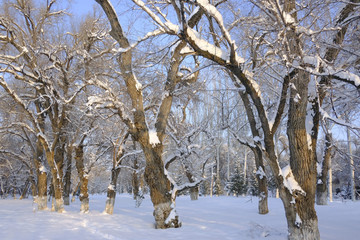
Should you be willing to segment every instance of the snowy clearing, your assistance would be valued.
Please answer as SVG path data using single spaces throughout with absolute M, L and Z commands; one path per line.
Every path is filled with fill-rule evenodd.
M 182 229 L 175 229 L 157 230 L 153 228 L 152 203 L 147 195 L 140 208 L 135 208 L 133 198 L 128 195 L 121 195 L 117 197 L 113 215 L 107 215 L 103 213 L 106 196 L 90 196 L 90 212 L 86 214 L 79 213 L 80 205 L 79 200 L 69 206 L 65 206 L 66 212 L 62 214 L 49 211 L 36 211 L 31 199 L 20 200 L 6 199 L 0 199 L 0 239 L 5 240 L 17 239 L 21 240 L 34 239 L 57 239 L 61 240 L 70 239 L 102 239 L 135 240 L 202 239 L 210 240 L 241 239 L 264 239 L 279 240 L 286 239 L 287 230 L 283 208 L 280 199 L 269 198 L 269 205 L 270 213 L 266 215 L 257 215 L 257 198 L 243 197 L 200 197 L 198 201 L 190 201 L 189 197 L 179 197 L 177 201 L 177 210 L 183 223 Z M 321 240 L 356 239 L 358 234 L 357 228 L 360 223 L 360 202 L 334 202 L 326 206 L 317 206 Z

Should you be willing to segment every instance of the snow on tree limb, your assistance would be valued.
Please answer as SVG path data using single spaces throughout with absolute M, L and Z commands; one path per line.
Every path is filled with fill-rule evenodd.
M 360 76 L 341 68 L 337 68 L 328 64 L 318 56 L 312 57 L 314 56 L 304 56 L 303 59 L 305 65 L 306 63 L 307 67 L 298 65 L 299 64 L 295 62 L 294 66 L 295 68 L 300 70 L 304 70 L 310 73 L 315 76 L 324 77 L 329 77 L 337 80 L 340 81 L 348 83 L 354 86 L 358 89 L 360 89 Z
M 294 197 L 298 197 L 299 195 L 306 196 L 306 192 L 303 190 L 295 179 L 292 172 L 290 165 L 288 165 L 281 169 L 281 172 L 280 172 L 283 177 L 283 185 L 289 190 L 290 194 L 294 196 Z
M 23 126 L 27 128 L 27 129 L 37 133 L 42 132 L 42 130 L 39 125 L 39 123 L 37 120 L 37 119 L 28 108 L 26 103 L 21 99 L 15 91 L 11 89 L 2 76 L 0 76 L 0 84 L 15 102 L 23 109 L 30 119 L 31 122 L 35 125 L 36 129 L 36 131 L 30 129 L 32 129 L 27 124 L 23 124 Z
M 230 63 L 230 57 L 231 53 L 227 50 L 222 50 L 221 48 L 217 47 L 213 44 L 209 43 L 207 40 L 203 39 L 197 31 L 191 28 L 187 28 L 186 33 L 188 37 L 191 42 L 191 46 L 196 46 L 195 50 L 199 50 L 203 52 L 205 55 L 209 55 L 209 58 L 221 63 L 221 65 L 225 65 Z M 236 62 L 232 64 L 239 65 L 245 61 L 243 58 L 237 56 L 236 52 L 235 54 L 235 58 Z
M 149 135 L 149 143 L 153 146 L 151 147 L 155 147 L 156 145 L 161 143 L 158 137 L 156 130 L 152 129 L 149 129 L 148 133 Z
M 209 0 L 197 0 L 198 5 L 206 12 L 215 19 L 224 37 L 228 43 L 230 47 L 234 44 L 232 51 L 236 51 L 237 48 L 234 41 L 232 40 L 230 35 L 227 29 L 225 28 L 222 16 L 215 6 L 209 3 Z M 244 60 L 242 59 L 236 59 L 241 61 L 239 62 L 244 62 Z
M 327 119 L 330 120 L 335 123 L 342 126 L 348 127 L 352 129 L 355 129 L 360 130 L 360 127 L 358 126 L 357 126 L 350 124 L 347 122 L 345 120 L 332 117 L 322 108 L 319 109 L 319 110 L 323 118 L 323 119 Z

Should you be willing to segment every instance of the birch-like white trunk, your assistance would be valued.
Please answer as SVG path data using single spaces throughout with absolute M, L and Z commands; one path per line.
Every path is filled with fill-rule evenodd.
M 347 132 L 348 150 L 349 157 L 350 169 L 350 181 L 351 193 L 351 197 L 352 201 L 355 201 L 355 173 L 354 162 L 352 154 L 352 147 L 351 136 L 349 128 L 347 128 Z

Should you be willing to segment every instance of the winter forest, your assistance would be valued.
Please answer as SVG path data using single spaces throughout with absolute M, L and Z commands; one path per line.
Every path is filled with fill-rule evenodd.
M 250 235 L 229 235 L 229 239 L 261 239 L 318 240 L 324 234 L 320 215 L 332 210 L 333 202 L 340 202 L 336 211 L 345 211 L 345 206 L 359 213 L 360 181 L 360 0 L 354 0 L 106 0 L 85 1 L 55 0 L 1 0 L 0 21 L 0 215 L 17 206 L 19 212 L 32 207 L 28 217 L 45 218 L 47 213 L 61 225 L 62 217 L 71 214 L 82 219 L 100 219 L 115 227 L 131 220 L 121 215 L 122 208 L 128 208 L 128 212 L 146 210 L 137 221 L 147 219 L 142 237 L 99 235 L 97 239 L 163 239 L 146 235 L 146 230 L 167 233 L 157 229 L 170 229 L 190 234 L 189 221 L 196 226 L 196 211 L 229 204 L 231 212 L 244 218 L 252 218 L 254 222 L 273 217 L 271 205 L 275 201 L 281 214 L 274 222 L 282 221 L 285 230 L 279 235 L 274 234 L 275 228 L 265 233 L 263 225 L 254 224 Z M 251 204 L 255 206 L 251 214 L 241 210 L 235 213 L 237 204 Z M 0 239 L 14 239 L 6 231 L 5 221 L 0 221 Z M 100 206 L 98 215 L 92 213 L 92 201 Z M 196 239 L 186 234 L 173 239 Z M 190 209 L 178 211 L 176 202 Z M 223 214 L 214 210 L 207 219 Z M 81 8 L 90 9 L 85 13 L 80 13 Z M 255 235 L 255 231 L 264 231 L 262 235 Z M 360 223 L 359 214 L 353 221 Z M 58 239 L 49 235 L 43 239 Z

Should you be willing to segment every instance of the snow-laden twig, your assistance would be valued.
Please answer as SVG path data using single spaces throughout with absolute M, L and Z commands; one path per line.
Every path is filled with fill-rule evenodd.
M 346 122 L 345 120 L 332 117 L 322 108 L 319 109 L 319 110 L 323 118 L 324 119 L 326 119 L 330 120 L 335 123 L 342 126 L 348 127 L 352 129 L 355 129 L 360 130 L 360 127 Z
M 121 168 L 119 164 L 121 163 L 124 158 L 134 155 L 140 154 L 144 151 L 140 150 L 136 150 L 138 151 L 133 151 L 123 155 L 122 157 L 118 159 L 115 165 L 118 166 L 115 168 Z

